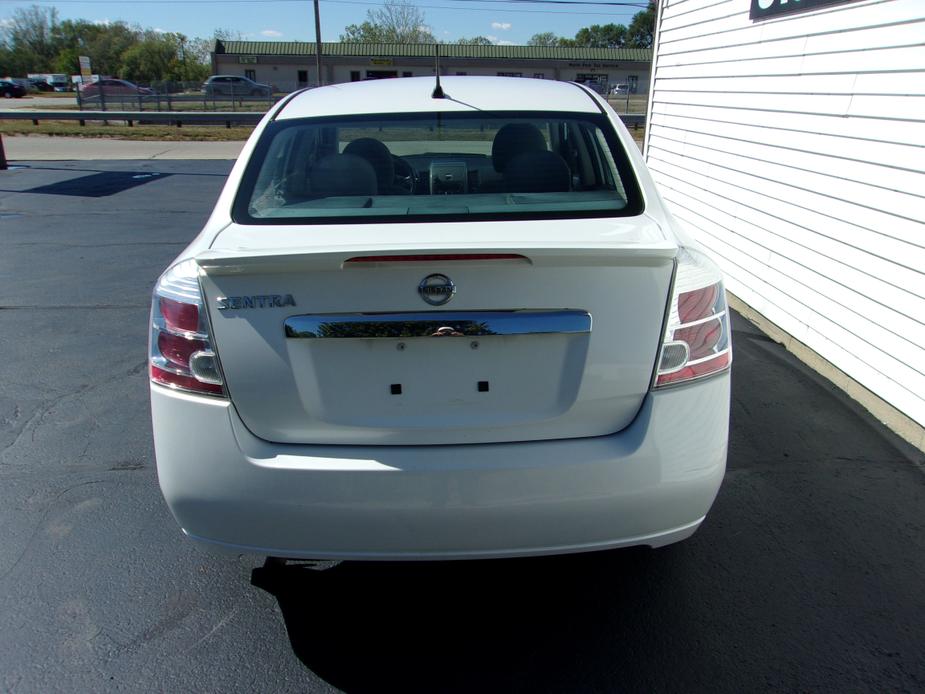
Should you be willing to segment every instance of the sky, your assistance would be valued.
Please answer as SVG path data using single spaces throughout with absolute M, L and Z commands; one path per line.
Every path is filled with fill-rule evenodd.
M 190 37 L 211 37 L 218 28 L 239 32 L 245 40 L 314 41 L 313 6 L 311 0 L 60 0 L 53 2 L 0 0 L 0 27 L 7 23 L 16 8 L 26 8 L 33 4 L 57 8 L 60 19 L 84 19 L 101 22 L 123 21 L 146 28 L 182 33 Z M 463 37 L 485 36 L 499 44 L 525 44 L 533 34 L 550 31 L 560 36 L 571 37 L 581 28 L 593 24 L 628 23 L 640 7 L 540 4 L 499 0 L 420 0 L 414 3 L 425 13 L 427 22 L 437 40 L 454 41 Z M 322 41 L 337 41 L 346 25 L 364 22 L 368 10 L 382 4 L 373 0 L 320 0 Z

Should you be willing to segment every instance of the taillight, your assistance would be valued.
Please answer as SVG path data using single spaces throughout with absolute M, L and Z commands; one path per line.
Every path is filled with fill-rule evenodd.
M 149 352 L 150 358 L 150 377 L 153 382 L 180 390 L 204 394 L 224 396 L 225 392 L 217 357 L 213 351 L 208 320 L 198 281 L 198 268 L 194 260 L 187 260 L 171 268 L 162 275 L 155 288 L 152 303 Z
M 668 321 L 660 355 L 655 387 L 682 383 L 724 371 L 731 363 L 731 339 L 726 301 L 720 271 L 705 255 L 690 249 L 683 249 L 679 252 L 677 272 Z

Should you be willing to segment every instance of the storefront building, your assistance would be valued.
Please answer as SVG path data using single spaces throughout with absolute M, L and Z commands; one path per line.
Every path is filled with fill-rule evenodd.
M 485 75 L 522 77 L 582 82 L 605 94 L 622 84 L 621 91 L 642 94 L 649 90 L 652 49 L 623 49 L 441 44 L 378 44 L 322 43 L 322 68 L 325 84 L 375 79 L 434 75 L 438 48 L 441 75 Z M 318 84 L 314 43 L 305 42 L 219 41 L 215 44 L 212 60 L 213 74 L 241 75 L 262 83 L 271 84 L 279 91 L 289 91 Z

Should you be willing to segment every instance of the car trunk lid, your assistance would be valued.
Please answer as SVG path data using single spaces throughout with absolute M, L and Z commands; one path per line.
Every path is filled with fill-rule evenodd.
M 266 440 L 290 443 L 406 445 L 497 442 L 601 435 L 620 430 L 632 421 L 648 390 L 658 349 L 677 247 L 646 216 L 624 219 L 406 225 L 399 241 L 384 236 L 384 226 L 229 227 L 196 259 L 229 395 L 248 429 Z M 450 282 L 456 292 L 443 304 Z

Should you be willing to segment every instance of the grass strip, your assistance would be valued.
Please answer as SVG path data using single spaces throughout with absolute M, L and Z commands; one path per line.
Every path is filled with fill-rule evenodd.
M 253 130 L 252 126 L 236 126 L 229 128 L 218 126 L 204 126 L 187 124 L 180 128 L 166 125 L 137 125 L 130 127 L 123 124 L 107 124 L 91 121 L 85 126 L 80 126 L 78 122 L 41 120 L 37 126 L 28 121 L 0 121 L 0 135 L 36 135 L 70 137 L 105 138 L 127 140 L 180 141 L 242 141 L 247 139 Z

